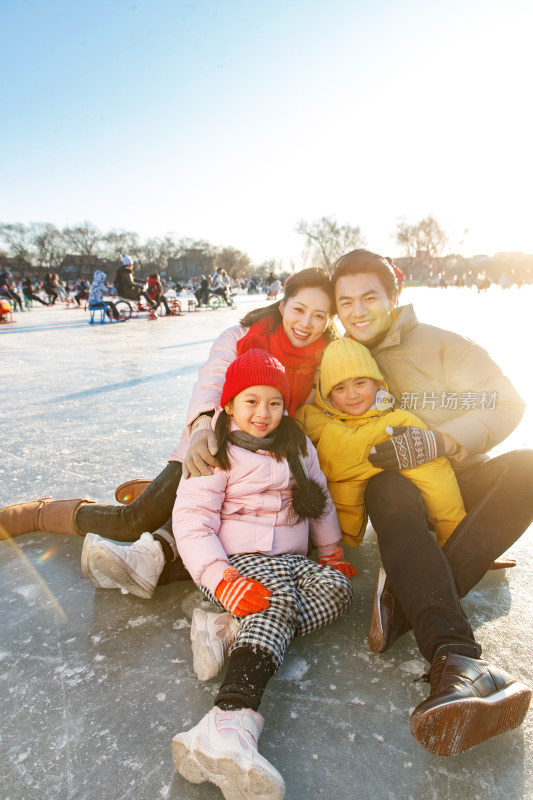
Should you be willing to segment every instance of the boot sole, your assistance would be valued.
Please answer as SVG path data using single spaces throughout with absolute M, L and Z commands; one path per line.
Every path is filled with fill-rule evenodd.
M 190 750 L 177 734 L 172 741 L 172 753 L 177 772 L 190 782 L 198 784 L 207 781 L 212 783 L 218 787 L 226 800 L 284 800 L 285 786 L 282 778 L 279 774 L 275 775 L 263 768 L 258 764 L 254 764 L 250 767 L 242 766 L 237 759 L 225 754 L 209 754 L 201 749 L 202 742 L 197 742 L 196 746 Z
M 368 637 L 368 644 L 371 651 L 378 653 L 385 652 L 389 646 L 383 626 L 380 609 L 380 600 L 386 580 L 386 572 L 380 567 L 374 591 L 370 625 Z
M 155 587 L 145 581 L 139 576 L 131 571 L 131 567 L 126 562 L 121 560 L 119 556 L 110 553 L 104 545 L 95 545 L 91 552 L 91 565 L 96 569 L 118 584 L 130 593 L 143 599 L 151 599 L 154 593 Z
M 417 715 L 415 710 L 411 718 L 410 726 L 415 739 L 427 750 L 435 755 L 446 756 L 458 755 L 497 735 L 511 730 L 521 725 L 529 707 L 532 693 L 530 689 L 522 683 L 517 682 L 488 698 L 471 698 L 460 700 L 437 706 Z
M 193 668 L 198 680 L 203 681 L 209 680 L 217 676 L 221 671 L 223 664 L 218 661 L 211 644 L 207 629 L 206 617 L 206 613 L 199 609 L 195 609 L 192 620 L 190 639 L 192 644 L 193 664 Z
M 89 579 L 95 588 L 100 588 L 94 577 L 91 567 L 90 560 L 91 548 L 94 547 L 93 541 L 96 542 L 101 538 L 97 534 L 87 533 L 84 540 L 81 557 L 81 567 L 83 575 Z
M 171 744 L 172 754 L 175 766 L 179 774 L 191 783 L 200 784 L 206 781 L 201 767 L 194 756 L 180 739 L 174 737 Z
M 285 787 L 281 777 L 277 778 L 259 765 L 255 764 L 248 768 L 240 764 L 237 760 L 225 755 L 210 755 L 197 747 L 193 749 L 194 755 L 208 780 L 218 786 L 226 800 L 282 800 L 285 793 Z
M 117 584 L 110 585 L 105 585 L 110 579 L 102 573 L 98 574 L 95 573 L 91 563 L 91 558 L 93 550 L 97 543 L 102 540 L 99 534 L 87 533 L 85 537 L 84 545 L 82 549 L 81 562 L 82 573 L 90 580 L 94 588 L 99 589 L 121 589 Z
M 152 481 L 145 479 L 133 479 L 135 480 L 128 481 L 118 486 L 115 491 L 115 497 L 118 502 L 124 505 L 128 505 L 138 498 L 146 488 L 150 485 Z M 125 493 L 126 488 L 128 491 Z

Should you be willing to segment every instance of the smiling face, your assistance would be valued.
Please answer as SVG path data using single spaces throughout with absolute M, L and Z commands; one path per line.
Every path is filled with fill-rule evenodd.
M 224 406 L 224 410 L 231 416 L 238 427 L 246 433 L 259 438 L 264 438 L 274 431 L 278 426 L 283 415 L 284 407 L 283 396 L 279 390 L 272 387 L 262 385 L 249 387 L 238 394 Z
M 364 377 L 356 377 L 347 379 L 336 385 L 331 391 L 328 398 L 340 412 L 355 416 L 360 416 L 370 409 L 375 400 L 376 394 L 382 383 L 372 378 Z
M 353 339 L 366 345 L 370 344 L 381 336 L 392 324 L 391 312 L 396 302 L 396 295 L 390 299 L 377 275 L 370 272 L 362 272 L 357 274 L 340 277 L 337 281 L 335 290 L 336 296 L 337 312 L 341 322 L 348 333 Z
M 293 347 L 301 348 L 314 343 L 321 337 L 327 326 L 332 311 L 329 297 L 322 289 L 315 287 L 307 287 L 302 289 L 286 300 L 282 300 L 279 307 L 282 318 L 282 326 Z

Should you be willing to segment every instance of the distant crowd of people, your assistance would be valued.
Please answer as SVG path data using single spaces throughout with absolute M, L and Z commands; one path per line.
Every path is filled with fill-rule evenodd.
M 212 295 L 218 296 L 227 306 L 233 306 L 233 295 L 238 291 L 245 291 L 249 294 L 265 293 L 274 301 L 282 290 L 282 280 L 272 272 L 266 278 L 255 275 L 241 278 L 231 278 L 224 268 L 217 268 L 213 275 L 198 274 L 185 281 L 168 281 L 158 273 L 151 273 L 146 279 L 134 277 L 134 264 L 130 255 L 122 255 L 122 262 L 112 282 L 101 269 L 96 269 L 90 282 L 83 275 L 73 282 L 61 280 L 58 274 L 49 272 L 40 280 L 32 276 L 25 276 L 17 281 L 8 268 L 0 272 L 0 298 L 8 299 L 14 311 L 24 311 L 30 301 L 46 306 L 54 306 L 58 300 L 82 307 L 82 303 L 106 302 L 115 317 L 112 298 L 118 297 L 133 301 L 145 300 L 154 317 L 160 306 L 164 307 L 166 316 L 172 313 L 166 294 L 171 290 L 179 295 L 184 292 L 193 294 L 199 306 L 207 306 Z M 524 279 L 506 271 L 496 278 L 490 277 L 484 271 L 475 275 L 470 271 L 461 275 L 448 275 L 442 272 L 423 281 L 424 285 L 441 288 L 458 287 L 474 288 L 481 293 L 494 285 L 505 289 L 515 285 L 519 287 L 533 282 L 533 277 Z M 407 276 L 391 259 L 386 258 L 394 272 L 400 292 L 405 284 L 415 283 L 412 275 Z

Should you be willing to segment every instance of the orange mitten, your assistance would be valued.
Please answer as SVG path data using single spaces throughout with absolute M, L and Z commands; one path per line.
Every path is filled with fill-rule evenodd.
M 270 604 L 268 599 L 271 595 L 271 591 L 261 583 L 253 579 L 242 576 L 235 567 L 230 566 L 225 570 L 223 579 L 218 585 L 215 591 L 215 596 L 230 613 L 237 617 L 245 616 L 249 614 L 267 609 Z
M 334 553 L 322 557 L 318 559 L 320 564 L 326 565 L 338 570 L 348 578 L 351 578 L 357 574 L 357 570 L 346 560 L 343 549 L 340 546 L 335 548 Z

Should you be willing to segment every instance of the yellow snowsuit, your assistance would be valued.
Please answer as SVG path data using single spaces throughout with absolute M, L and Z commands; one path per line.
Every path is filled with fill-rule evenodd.
M 344 540 L 352 546 L 360 544 L 363 538 L 368 519 L 364 501 L 364 492 L 369 479 L 380 471 L 367 460 L 370 448 L 391 438 L 384 428 L 408 425 L 426 429 L 426 425 L 409 411 L 401 409 L 380 411 L 372 408 L 359 417 L 340 412 L 331 402 L 321 396 L 319 379 L 314 405 L 303 405 L 294 415 L 303 423 L 306 432 L 317 449 L 320 465 L 327 478 L 329 490 L 337 510 Z M 403 474 L 418 487 L 424 500 L 430 522 L 434 527 L 439 545 L 443 545 L 466 514 L 459 488 L 452 468 L 447 458 L 441 457 L 412 469 L 401 470 Z

